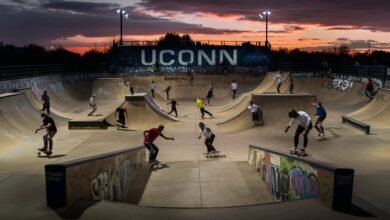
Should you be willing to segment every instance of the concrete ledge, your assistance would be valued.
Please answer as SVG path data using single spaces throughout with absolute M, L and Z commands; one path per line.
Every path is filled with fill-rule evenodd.
M 145 149 L 142 145 L 138 147 L 125 149 L 65 162 L 54 164 L 49 164 L 45 166 L 47 205 L 52 208 L 57 208 L 71 205 L 78 200 L 87 200 L 92 201 L 107 200 L 117 202 L 132 203 L 136 203 L 140 200 L 148 178 L 144 169 L 151 170 L 145 164 Z
M 344 115 L 342 117 L 341 115 L 342 121 L 342 123 L 348 123 L 359 129 L 363 130 L 366 134 L 370 134 L 370 125 L 364 123 L 351 118 Z
M 337 211 L 348 212 L 351 210 L 352 202 L 352 197 L 354 174 L 354 170 L 319 161 L 309 158 L 305 158 L 292 155 L 286 149 L 286 152 L 279 151 L 260 146 L 250 145 L 249 152 L 248 163 L 259 172 L 263 180 L 267 185 L 272 194 L 275 201 L 283 201 L 307 199 L 317 199 L 325 206 Z

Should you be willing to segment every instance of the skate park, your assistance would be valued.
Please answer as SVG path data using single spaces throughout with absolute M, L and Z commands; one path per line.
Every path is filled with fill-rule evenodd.
M 277 220 L 298 219 L 390 219 L 390 146 L 390 44 L 388 40 L 388 4 L 359 1 L 349 5 L 343 2 L 258 1 L 214 1 L 138 0 L 110 2 L 106 1 L 70 0 L 43 1 L 7 0 L 0 4 L 0 65 L 0 219 L 138 219 L 180 220 L 185 219 L 273 219 Z
M 288 216 L 273 214 L 274 209 L 294 210 L 303 205 L 309 210 L 303 215 L 315 218 L 329 218 L 355 219 L 363 217 L 354 214 L 334 211 L 316 199 L 300 199 L 282 203 L 282 198 L 271 191 L 256 170 L 257 165 L 252 163 L 253 155 L 249 155 L 248 147 L 252 145 L 278 152 L 299 161 L 295 156 L 287 155 L 292 143 L 293 132 L 286 133 L 282 132 L 288 121 L 287 112 L 292 106 L 312 113 L 314 108 L 311 103 L 322 99 L 329 112 L 324 140 L 316 141 L 315 132 L 309 136 L 309 161 L 354 170 L 352 203 L 360 214 L 387 218 L 386 202 L 387 194 L 379 189 L 387 183 L 388 140 L 386 123 L 389 92 L 385 89 L 379 89 L 376 97 L 371 102 L 362 94 L 357 92 L 362 85 L 356 83 L 346 92 L 321 87 L 321 78 L 294 77 L 296 88 L 294 94 L 288 94 L 283 86 L 281 95 L 276 93 L 275 72 L 269 72 L 261 76 L 248 76 L 240 80 L 241 89 L 237 99 L 231 101 L 228 84 L 234 76 L 202 76 L 174 82 L 162 76 L 97 78 L 77 83 L 60 84 L 57 78 L 54 85 L 47 86 L 51 79 L 31 78 L 35 85 L 44 84 L 52 98 L 52 115 L 61 131 L 55 139 L 55 151 L 51 159 L 36 157 L 36 149 L 41 143 L 41 136 L 33 133 L 34 128 L 40 124 L 38 90 L 29 88 L 2 94 L 2 131 L 1 190 L 5 215 L 21 218 L 26 215 L 54 219 L 76 215 L 79 219 L 102 218 L 109 216 L 136 216 L 145 218 L 154 212 L 174 219 L 184 215 L 221 217 L 230 212 L 233 217 L 249 218 L 260 213 L 282 219 Z M 133 194 L 127 203 L 112 203 L 115 196 L 105 195 L 104 189 L 100 189 L 93 198 L 76 200 L 68 204 L 69 210 L 56 212 L 46 206 L 45 171 L 44 166 L 48 164 L 58 164 L 98 157 L 105 154 L 128 151 L 133 148 L 142 151 L 137 171 L 141 182 L 135 184 Z M 158 140 L 160 152 L 158 159 L 166 166 L 154 172 L 145 166 L 147 153 L 142 145 L 142 131 L 158 125 L 165 124 L 164 134 L 176 137 L 174 141 Z M 206 88 L 210 78 L 221 82 L 215 85 L 216 102 L 207 108 L 215 117 L 202 119 L 193 99 L 199 95 L 198 85 L 204 84 Z M 215 145 L 221 157 L 209 159 L 204 156 L 205 148 L 202 141 L 197 139 L 199 132 L 196 124 L 203 120 L 217 135 Z M 177 96 L 179 114 L 177 118 L 166 114 L 169 110 L 163 92 L 158 91 L 154 99 L 147 92 L 147 87 L 152 78 L 162 88 L 169 84 L 178 90 L 172 90 L 171 97 Z M 123 103 L 130 116 L 128 120 L 129 130 L 125 131 L 115 129 L 115 108 Z M 264 124 L 255 128 L 246 109 L 250 99 L 261 105 Z M 99 116 L 86 117 L 88 96 L 81 96 L 75 91 L 82 88 L 87 94 L 96 93 Z M 368 135 L 362 130 L 342 121 L 344 115 L 370 125 L 372 130 Z M 130 94 L 124 82 L 138 80 L 134 96 Z M 74 127 L 69 126 L 72 122 L 85 120 L 90 123 Z M 105 127 L 90 126 L 91 121 L 104 121 Z M 28 207 L 25 212 L 15 214 L 16 208 L 21 205 Z M 75 213 L 79 206 L 84 207 L 82 213 Z M 283 72 L 284 79 L 292 76 L 287 72 Z M 288 215 L 303 216 L 296 212 Z M 101 165 L 100 169 L 110 169 Z

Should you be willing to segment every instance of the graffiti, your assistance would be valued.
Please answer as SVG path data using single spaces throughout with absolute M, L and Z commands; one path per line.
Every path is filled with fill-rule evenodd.
M 294 194 L 296 198 L 304 199 L 305 198 L 315 198 L 319 196 L 319 187 L 317 177 L 313 173 L 307 174 L 301 169 L 301 168 L 297 167 L 291 170 L 290 171 L 291 181 L 292 191 Z
M 111 176 L 108 171 L 103 171 L 105 172 L 100 172 L 96 177 L 91 180 L 91 191 L 92 199 L 95 200 L 114 200 L 113 197 L 113 181 L 111 178 Z
M 0 120 L 5 120 L 7 117 L 8 113 L 5 111 L 0 109 Z
M 334 89 L 338 89 L 342 91 L 350 90 L 349 89 L 353 87 L 353 82 L 358 82 L 363 84 L 367 83 L 369 78 L 366 77 L 353 76 L 343 75 L 339 75 L 333 74 L 332 77 L 334 78 L 332 84 Z M 381 88 L 383 88 L 383 81 L 380 79 L 372 77 L 372 78 L 369 79 L 372 79 L 374 87 L 374 91 L 378 91 Z

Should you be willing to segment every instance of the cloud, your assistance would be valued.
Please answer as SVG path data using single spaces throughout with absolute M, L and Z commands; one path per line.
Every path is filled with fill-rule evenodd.
M 34 8 L 23 8 L 10 5 L 0 5 L 0 41 L 8 43 L 20 44 L 35 43 L 48 46 L 53 41 L 59 39 L 66 39 L 70 37 L 79 35 L 89 37 L 104 37 L 118 35 L 119 29 L 119 18 L 116 12 L 116 4 L 94 3 L 70 2 L 70 4 L 63 1 L 46 1 L 46 3 Z M 191 33 L 204 34 L 223 34 L 244 33 L 247 31 L 241 31 L 221 29 L 216 29 L 194 24 L 188 24 L 176 21 L 172 21 L 167 19 L 153 17 L 139 12 L 133 7 L 123 8 L 130 12 L 129 19 L 124 21 L 124 35 L 152 35 L 163 34 L 167 32 Z M 102 12 L 107 5 L 106 12 Z
M 258 13 L 263 10 L 268 9 L 272 11 L 269 21 L 278 23 L 317 24 L 324 26 L 350 26 L 358 29 L 361 27 L 375 31 L 383 31 L 390 32 L 390 19 L 388 19 L 390 8 L 390 1 L 386 0 L 356 0 L 352 1 L 328 0 L 283 0 L 272 1 L 266 0 L 242 0 L 238 2 L 235 0 L 201 0 L 193 1 L 171 0 L 142 0 L 138 5 L 146 9 L 162 12 L 171 12 L 169 11 L 181 12 L 185 14 L 200 13 L 211 13 L 218 16 L 239 16 L 243 19 L 255 21 L 259 21 Z

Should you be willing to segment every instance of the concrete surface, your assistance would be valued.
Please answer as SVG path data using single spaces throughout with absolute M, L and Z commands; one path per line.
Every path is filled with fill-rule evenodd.
M 194 85 L 181 83 L 182 88 L 171 94 L 172 99 L 178 94 L 179 122 L 167 123 L 163 133 L 167 136 L 174 136 L 176 141 L 169 141 L 159 138 L 156 143 L 160 149 L 159 160 L 171 166 L 153 173 L 144 195 L 139 205 L 180 207 L 188 209 L 162 209 L 101 202 L 86 209 L 81 219 L 117 219 L 130 218 L 143 219 L 157 217 L 161 219 L 238 219 L 256 219 L 261 218 L 284 219 L 362 219 L 351 215 L 334 212 L 310 200 L 265 205 L 259 206 L 255 204 L 268 202 L 266 191 L 262 191 L 261 181 L 256 185 L 256 177 L 251 175 L 251 170 L 242 164 L 248 158 L 248 144 L 259 144 L 277 149 L 286 150 L 292 146 L 293 128 L 286 134 L 282 129 L 269 126 L 250 128 L 230 133 L 222 131 L 216 124 L 229 119 L 223 112 L 236 111 L 235 107 L 245 98 L 238 98 L 233 102 L 229 97 L 229 86 L 231 78 L 226 78 L 216 85 L 218 94 L 226 94 L 213 100 L 213 106 L 207 107 L 209 111 L 217 113 L 215 118 L 201 120 L 199 111 L 192 99 L 207 92 L 210 79 L 200 80 Z M 78 109 L 87 104 L 89 94 L 93 91 L 100 91 L 109 98 L 97 97 L 103 108 L 113 112 L 117 106 L 112 104 L 123 101 L 125 89 L 116 89 L 114 93 L 103 93 L 115 84 L 119 86 L 123 81 L 113 79 L 106 88 L 103 79 L 97 83 L 91 82 L 79 83 L 72 89 L 72 85 L 62 85 L 63 90 L 49 91 L 53 104 L 53 115 L 58 125 L 59 131 L 55 138 L 54 159 L 36 158 L 36 148 L 42 147 L 41 133 L 35 135 L 33 130 L 40 125 L 39 110 L 39 103 L 32 104 L 31 96 L 0 97 L 0 110 L 7 113 L 1 118 L 0 131 L 0 219 L 60 219 L 59 215 L 45 206 L 45 190 L 43 166 L 48 163 L 69 160 L 141 144 L 143 140 L 141 128 L 130 131 L 119 131 L 114 128 L 101 131 L 68 131 L 66 127 L 67 121 L 88 110 L 88 106 Z M 387 192 L 387 187 L 390 183 L 390 154 L 388 128 L 372 123 L 373 135 L 367 135 L 347 125 L 341 123 L 340 115 L 357 110 L 368 103 L 366 98 L 358 92 L 360 88 L 352 88 L 348 93 L 321 88 L 321 79 L 307 79 L 295 78 L 296 92 L 306 92 L 317 96 L 328 110 L 328 117 L 325 123 L 325 138 L 322 142 L 315 139 L 316 131 L 312 130 L 309 136 L 309 151 L 314 158 L 328 162 L 354 168 L 356 172 L 354 195 L 355 204 L 384 219 L 389 218 L 390 212 L 387 207 L 390 197 Z M 203 120 L 216 134 L 215 146 L 226 158 L 206 159 L 203 154 L 206 150 L 202 140 L 196 139 L 199 134 L 197 124 Z M 242 97 L 252 91 L 275 92 L 274 74 L 267 74 L 262 84 L 256 85 L 261 78 L 249 79 L 239 81 Z M 151 78 L 161 83 L 160 88 L 168 84 L 162 77 L 132 78 L 133 82 L 139 81 L 138 91 L 147 91 Z M 156 97 L 155 102 L 168 111 L 169 107 L 162 96 Z M 243 207 L 202 209 L 197 208 L 235 206 L 256 205 Z M 245 89 L 245 82 L 253 82 Z M 217 76 L 212 79 L 216 81 L 223 76 Z M 87 91 L 78 96 L 79 91 Z M 204 90 L 194 94 L 190 92 Z

